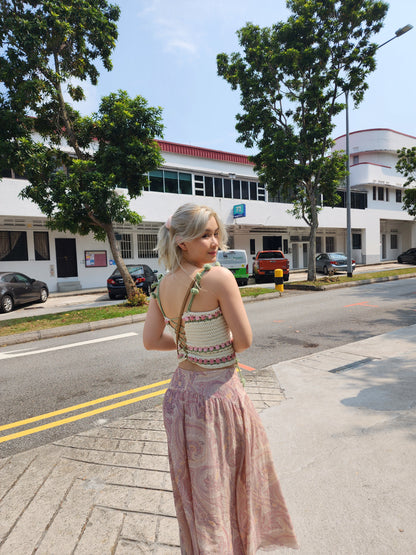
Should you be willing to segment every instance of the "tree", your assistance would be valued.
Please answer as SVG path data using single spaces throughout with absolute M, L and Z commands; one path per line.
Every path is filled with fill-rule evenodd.
M 256 171 L 272 195 L 278 193 L 294 205 L 292 212 L 310 227 L 308 280 L 315 279 L 316 232 L 318 228 L 318 214 L 322 196 L 328 205 L 334 206 L 339 199 L 336 191 L 346 174 L 345 156 L 338 152 L 329 152 L 333 142 L 330 137 L 334 127 L 333 118 L 345 108 L 341 94 L 350 92 L 356 106 L 360 103 L 368 86 L 365 81 L 368 74 L 375 69 L 376 45 L 370 42 L 370 37 L 380 29 L 388 7 L 386 3 L 374 0 L 287 0 L 287 6 L 293 12 L 286 22 L 279 22 L 271 27 L 261 28 L 250 23 L 237 32 L 243 52 L 217 55 L 218 74 L 228 81 L 233 89 L 240 88 L 240 102 L 244 113 L 236 115 L 239 140 L 249 148 L 258 147 L 258 154 L 251 156 Z
M 147 173 L 160 165 L 162 161 L 159 147 L 152 137 L 162 134 L 161 109 L 148 107 L 146 100 L 139 96 L 131 99 L 124 90 L 102 98 L 98 113 L 88 117 L 73 119 L 75 136 L 83 158 L 77 158 L 60 148 L 53 147 L 28 139 L 19 139 L 14 155 L 20 169 L 31 183 L 21 191 L 22 198 L 29 198 L 38 205 L 43 213 L 47 216 L 50 228 L 85 235 L 91 232 L 97 240 L 108 239 L 115 262 L 124 280 L 129 298 L 135 294 L 135 286 L 120 253 L 114 230 L 114 222 L 139 224 L 142 218 L 129 208 L 129 200 L 116 189 L 125 188 L 130 198 L 136 198 L 148 183 Z M 84 154 L 87 147 L 91 152 Z
M 128 199 L 117 191 L 117 187 L 125 187 L 131 198 L 137 197 L 147 182 L 146 173 L 161 164 L 160 150 L 153 137 L 162 135 L 161 108 L 149 108 L 141 96 L 130 99 L 125 91 L 114 93 L 102 99 L 98 113 L 82 118 L 72 104 L 85 98 L 81 82 L 88 80 L 95 86 L 99 73 L 97 66 L 99 62 L 109 71 L 112 67 L 110 55 L 116 43 L 119 8 L 103 0 L 0 0 L 0 80 L 3 85 L 0 95 L 1 121 L 4 125 L 0 133 L 0 162 L 25 174 L 31 183 L 22 192 L 22 196 L 33 200 L 46 215 L 50 228 L 84 235 L 92 232 L 99 241 L 108 238 L 115 262 L 125 282 L 129 298 L 135 292 L 134 284 L 120 254 L 113 227 L 114 222 L 138 223 L 141 217 L 129 209 Z
M 396 170 L 403 175 L 406 179 L 404 186 L 409 188 L 404 191 L 403 200 L 403 209 L 408 211 L 408 213 L 416 218 L 416 188 L 414 184 L 416 181 L 416 147 L 409 148 L 403 148 L 398 151 L 399 158 L 396 166 Z M 409 186 L 413 185 L 413 187 Z

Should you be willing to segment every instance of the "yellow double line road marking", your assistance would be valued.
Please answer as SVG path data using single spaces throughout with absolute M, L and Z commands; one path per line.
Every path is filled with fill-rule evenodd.
M 104 406 L 90 411 L 68 417 L 63 419 L 10 434 L 6 436 L 0 436 L 0 443 L 6 442 L 15 439 L 73 422 L 125 406 L 150 398 L 162 395 L 166 392 L 166 388 L 149 393 L 113 404 Z M 91 401 L 44 414 L 12 423 L 0 426 L 0 432 L 10 429 L 15 428 L 78 410 L 84 408 L 129 395 L 168 384 L 171 380 L 166 380 L 104 397 Z

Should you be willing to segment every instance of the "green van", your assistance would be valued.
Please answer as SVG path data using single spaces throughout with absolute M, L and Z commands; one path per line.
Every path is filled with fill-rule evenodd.
M 228 250 L 226 251 L 218 251 L 217 256 L 217 261 L 223 266 L 229 269 L 234 275 L 239 286 L 240 285 L 247 285 L 249 276 L 248 271 L 248 263 L 247 254 L 245 250 Z

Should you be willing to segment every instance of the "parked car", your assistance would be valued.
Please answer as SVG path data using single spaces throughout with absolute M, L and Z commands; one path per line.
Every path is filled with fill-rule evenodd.
M 146 295 L 149 295 L 151 286 L 155 282 L 157 281 L 157 276 L 155 271 L 151 270 L 151 268 L 144 264 L 129 264 L 127 268 L 135 283 L 137 288 L 141 288 Z M 116 268 L 107 281 L 108 294 L 110 299 L 115 299 L 118 297 L 126 297 L 126 290 L 122 276 Z
M 397 259 L 399 263 L 416 264 L 416 248 L 412 248 L 399 255 Z
M 347 257 L 344 253 L 340 252 L 331 252 L 329 253 L 323 253 L 319 254 L 316 258 L 316 271 L 322 273 L 326 275 L 332 275 L 336 272 L 340 271 L 343 272 L 347 272 Z M 355 260 L 352 260 L 352 272 L 355 268 Z
M 282 269 L 284 282 L 289 280 L 289 261 L 285 256 L 283 252 L 279 250 L 265 250 L 263 251 L 259 251 L 254 258 L 253 267 L 253 272 L 256 284 L 266 280 L 274 281 L 274 273 L 275 269 Z
M 228 268 L 234 275 L 239 286 L 240 285 L 247 285 L 249 276 L 248 269 L 248 265 L 247 254 L 245 250 L 230 250 L 224 251 L 218 251 L 217 256 L 217 261 L 224 267 Z
M 48 299 L 49 291 L 45 282 L 36 280 L 18 272 L 3 272 L 0 272 L 0 313 L 8 313 L 12 311 L 14 307 L 32 302 L 40 302 L 44 303 Z

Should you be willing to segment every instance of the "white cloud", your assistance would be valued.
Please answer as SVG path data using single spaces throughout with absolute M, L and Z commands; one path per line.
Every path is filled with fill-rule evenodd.
M 191 54 L 197 54 L 197 47 L 195 43 L 185 41 L 177 38 L 174 38 L 166 43 L 166 50 L 171 52 L 174 51 L 185 51 Z

